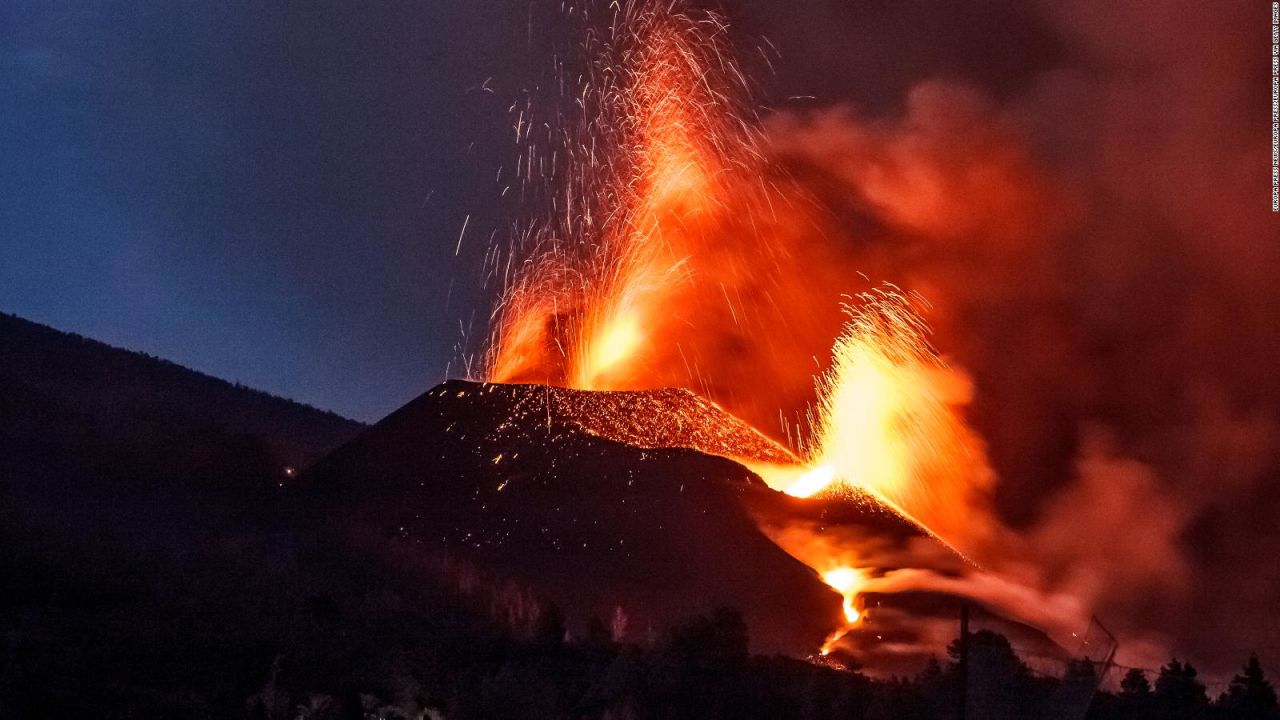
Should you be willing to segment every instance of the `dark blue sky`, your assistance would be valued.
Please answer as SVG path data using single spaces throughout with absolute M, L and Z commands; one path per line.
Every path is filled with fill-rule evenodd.
M 307 2 L 265 11 L 262 3 L 182 3 L 5 5 L 2 15 L 0 166 L 0 309 L 366 419 L 381 415 L 442 376 L 459 334 L 457 321 L 475 306 L 479 256 L 493 224 L 494 172 L 511 145 L 507 116 L 521 54 L 507 49 L 525 35 L 526 22 L 481 1 L 460 15 L 442 4 L 415 3 L 374 13 Z M 468 213 L 474 233 L 455 259 L 453 243 Z M 503 76 L 504 97 L 477 90 L 489 76 Z M 455 279 L 454 305 L 445 309 L 450 282 Z
M 508 107 L 549 68 L 558 3 L 490 0 L 459 2 L 350 3 L 172 2 L 140 3 L 6 2 L 0 12 L 0 309 L 366 420 L 378 418 L 444 377 L 461 335 L 460 324 L 485 317 L 488 305 L 479 288 L 481 259 L 491 233 L 507 227 L 494 174 L 513 154 Z M 1009 8 L 963 19 L 972 32 L 954 33 L 958 21 L 918 3 L 890 11 L 876 3 L 816 2 L 798 17 L 790 4 L 754 0 L 725 7 L 745 36 L 769 35 L 782 53 L 777 77 L 765 78 L 777 96 L 815 94 L 822 102 L 857 99 L 863 106 L 893 103 L 912 80 L 946 73 L 972 75 L 996 91 L 1029 76 L 1042 49 L 1034 27 Z M 985 29 L 995 23 L 1008 28 L 994 45 Z M 470 214 L 468 234 L 455 258 L 457 235 Z M 993 47 L 1010 58 L 992 60 Z

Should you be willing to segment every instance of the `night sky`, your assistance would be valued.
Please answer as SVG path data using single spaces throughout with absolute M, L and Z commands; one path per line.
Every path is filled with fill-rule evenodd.
M 518 208 L 502 200 L 497 171 L 515 156 L 509 109 L 527 91 L 537 101 L 557 46 L 558 4 L 480 0 L 381 4 L 375 8 L 343 3 L 4 3 L 0 16 L 0 309 L 361 419 L 375 420 L 458 368 L 458 344 L 468 326 L 474 349 L 490 304 L 481 288 L 481 263 L 491 237 L 505 239 Z M 1018 90 L 1060 53 L 1055 39 L 1016 2 L 940 12 L 925 4 L 814 2 L 797 16 L 787 4 L 752 0 L 723 7 L 742 41 L 745 63 L 760 84 L 761 101 L 783 106 L 855 101 L 869 109 L 893 108 L 911 84 L 927 77 L 961 77 L 999 97 Z M 755 50 L 771 41 L 771 72 Z
M 375 13 L 303 2 L 268 10 L 259 3 L 6 4 L 3 10 L 0 139 L 0 309 L 363 419 L 376 419 L 442 377 L 460 334 L 458 322 L 476 308 L 479 258 L 495 221 L 495 172 L 511 145 L 507 109 L 512 97 L 479 90 L 491 75 L 510 89 L 524 57 L 512 49 L 528 24 L 496 3 L 466 3 L 464 12 L 436 3 L 407 4 Z M 472 226 L 457 258 L 454 245 L 468 213 Z

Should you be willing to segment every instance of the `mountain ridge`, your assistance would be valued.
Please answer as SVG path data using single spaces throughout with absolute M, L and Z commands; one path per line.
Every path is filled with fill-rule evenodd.
M 118 347 L 0 312 L 0 397 L 0 448 L 6 448 L 5 465 L 32 466 L 51 460 L 97 466 L 120 460 L 130 466 L 154 451 L 162 454 L 167 444 L 175 458 L 184 453 L 184 443 L 204 448 L 194 453 L 212 455 L 216 439 L 243 446 L 253 445 L 276 458 L 282 466 L 303 467 L 356 434 L 365 425 L 333 413 L 190 369 L 164 359 Z M 183 468 L 175 462 L 171 470 Z

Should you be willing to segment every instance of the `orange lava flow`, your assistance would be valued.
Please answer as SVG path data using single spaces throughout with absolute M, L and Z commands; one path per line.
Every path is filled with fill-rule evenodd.
M 827 655 L 834 649 L 836 645 L 862 618 L 861 612 L 856 606 L 858 594 L 868 580 L 865 570 L 840 565 L 822 574 L 823 581 L 842 595 L 845 620 L 845 626 L 832 633 L 826 640 L 820 650 L 820 654 Z

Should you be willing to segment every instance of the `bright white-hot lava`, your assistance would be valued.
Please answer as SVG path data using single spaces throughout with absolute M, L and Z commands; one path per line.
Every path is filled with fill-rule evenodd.
M 842 594 L 844 598 L 843 608 L 846 620 L 850 623 L 856 623 L 862 615 L 856 606 L 856 599 L 858 591 L 866 581 L 865 573 L 858 569 L 847 567 L 838 567 L 827 572 L 822 575 L 823 581 Z
M 821 655 L 827 655 L 835 648 L 837 644 L 863 617 L 857 606 L 859 592 L 867 582 L 868 578 L 866 571 L 862 569 L 844 566 L 839 566 L 825 572 L 821 576 L 825 583 L 841 594 L 843 601 L 842 605 L 844 614 L 845 624 L 827 637 L 820 651 Z

